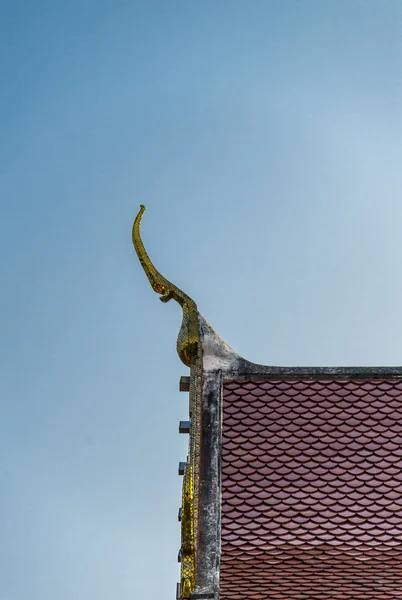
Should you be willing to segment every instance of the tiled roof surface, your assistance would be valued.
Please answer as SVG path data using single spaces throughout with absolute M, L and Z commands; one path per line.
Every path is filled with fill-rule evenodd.
M 394 380 L 376 381 L 241 381 L 225 384 L 224 394 L 222 486 L 222 545 L 220 579 L 220 600 L 402 600 L 402 381 Z

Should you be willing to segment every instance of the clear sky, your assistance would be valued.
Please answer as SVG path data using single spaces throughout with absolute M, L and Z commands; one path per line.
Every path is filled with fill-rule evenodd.
M 174 598 L 180 532 L 176 518 L 181 486 L 176 464 L 186 456 L 186 437 L 178 434 L 178 420 L 187 418 L 187 396 L 178 392 L 179 377 L 188 373 L 174 351 L 182 314 L 176 303 L 162 304 L 151 289 L 131 247 L 131 224 L 141 202 L 148 207 L 143 219 L 143 240 L 158 269 L 195 299 L 200 310 L 226 342 L 246 358 L 269 365 L 402 365 L 402 3 L 398 0 L 200 0 L 72 0 L 0 1 L 0 196 L 1 200 L 0 389 L 0 600 L 120 600 Z

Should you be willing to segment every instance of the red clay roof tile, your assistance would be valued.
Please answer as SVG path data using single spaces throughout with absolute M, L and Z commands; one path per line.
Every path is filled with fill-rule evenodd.
M 379 381 L 311 380 L 297 381 L 234 381 L 224 385 L 224 406 L 222 460 L 222 546 L 220 576 L 220 600 L 394 600 L 402 597 L 402 382 L 396 379 Z

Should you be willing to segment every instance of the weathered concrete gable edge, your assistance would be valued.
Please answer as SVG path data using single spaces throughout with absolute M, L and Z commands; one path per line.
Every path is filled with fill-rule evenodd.
M 222 404 L 223 385 L 221 373 L 203 373 L 202 413 L 201 430 L 201 457 L 200 472 L 198 545 L 197 552 L 196 577 L 196 587 L 192 597 L 218 597 L 219 579 L 221 516 L 221 490 Z
M 207 373 L 222 372 L 225 381 L 238 378 L 285 379 L 315 379 L 319 378 L 326 379 L 334 378 L 339 379 L 375 379 L 402 378 L 402 366 L 376 367 L 361 366 L 317 367 L 290 367 L 263 365 L 246 360 L 226 344 L 203 317 L 199 315 L 200 340 L 203 348 L 203 371 Z

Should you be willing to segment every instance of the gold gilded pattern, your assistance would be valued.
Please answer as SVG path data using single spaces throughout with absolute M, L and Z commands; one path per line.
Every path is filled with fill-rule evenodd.
M 132 238 L 134 247 L 140 262 L 154 291 L 161 295 L 160 300 L 163 302 L 167 302 L 173 299 L 179 303 L 183 311 L 183 319 L 177 342 L 177 351 L 180 358 L 185 365 L 190 366 L 196 357 L 199 344 L 198 317 L 198 312 L 196 303 L 188 296 L 165 278 L 156 270 L 145 249 L 140 234 L 140 224 L 145 208 L 142 204 L 133 225 Z
M 189 461 L 193 468 L 194 512 L 194 539 L 198 540 L 198 506 L 199 484 L 200 451 L 201 433 L 201 413 L 202 363 L 202 346 L 200 343 L 197 359 L 191 367 L 190 380 L 190 390 L 189 399 L 191 420 L 191 424 L 189 444 Z
M 191 422 L 189 445 L 189 455 L 183 483 L 182 502 L 181 552 L 181 598 L 189 598 L 195 587 L 196 542 L 198 535 L 198 507 L 200 444 L 200 437 L 201 429 L 200 425 L 201 393 L 202 348 L 201 343 L 198 348 L 198 355 L 191 366 L 189 403 Z
M 194 503 L 193 490 L 194 486 L 193 475 L 193 466 L 187 463 L 184 476 L 182 496 L 181 549 L 181 598 L 188 598 L 193 590 L 195 585 L 195 557 L 194 534 Z

